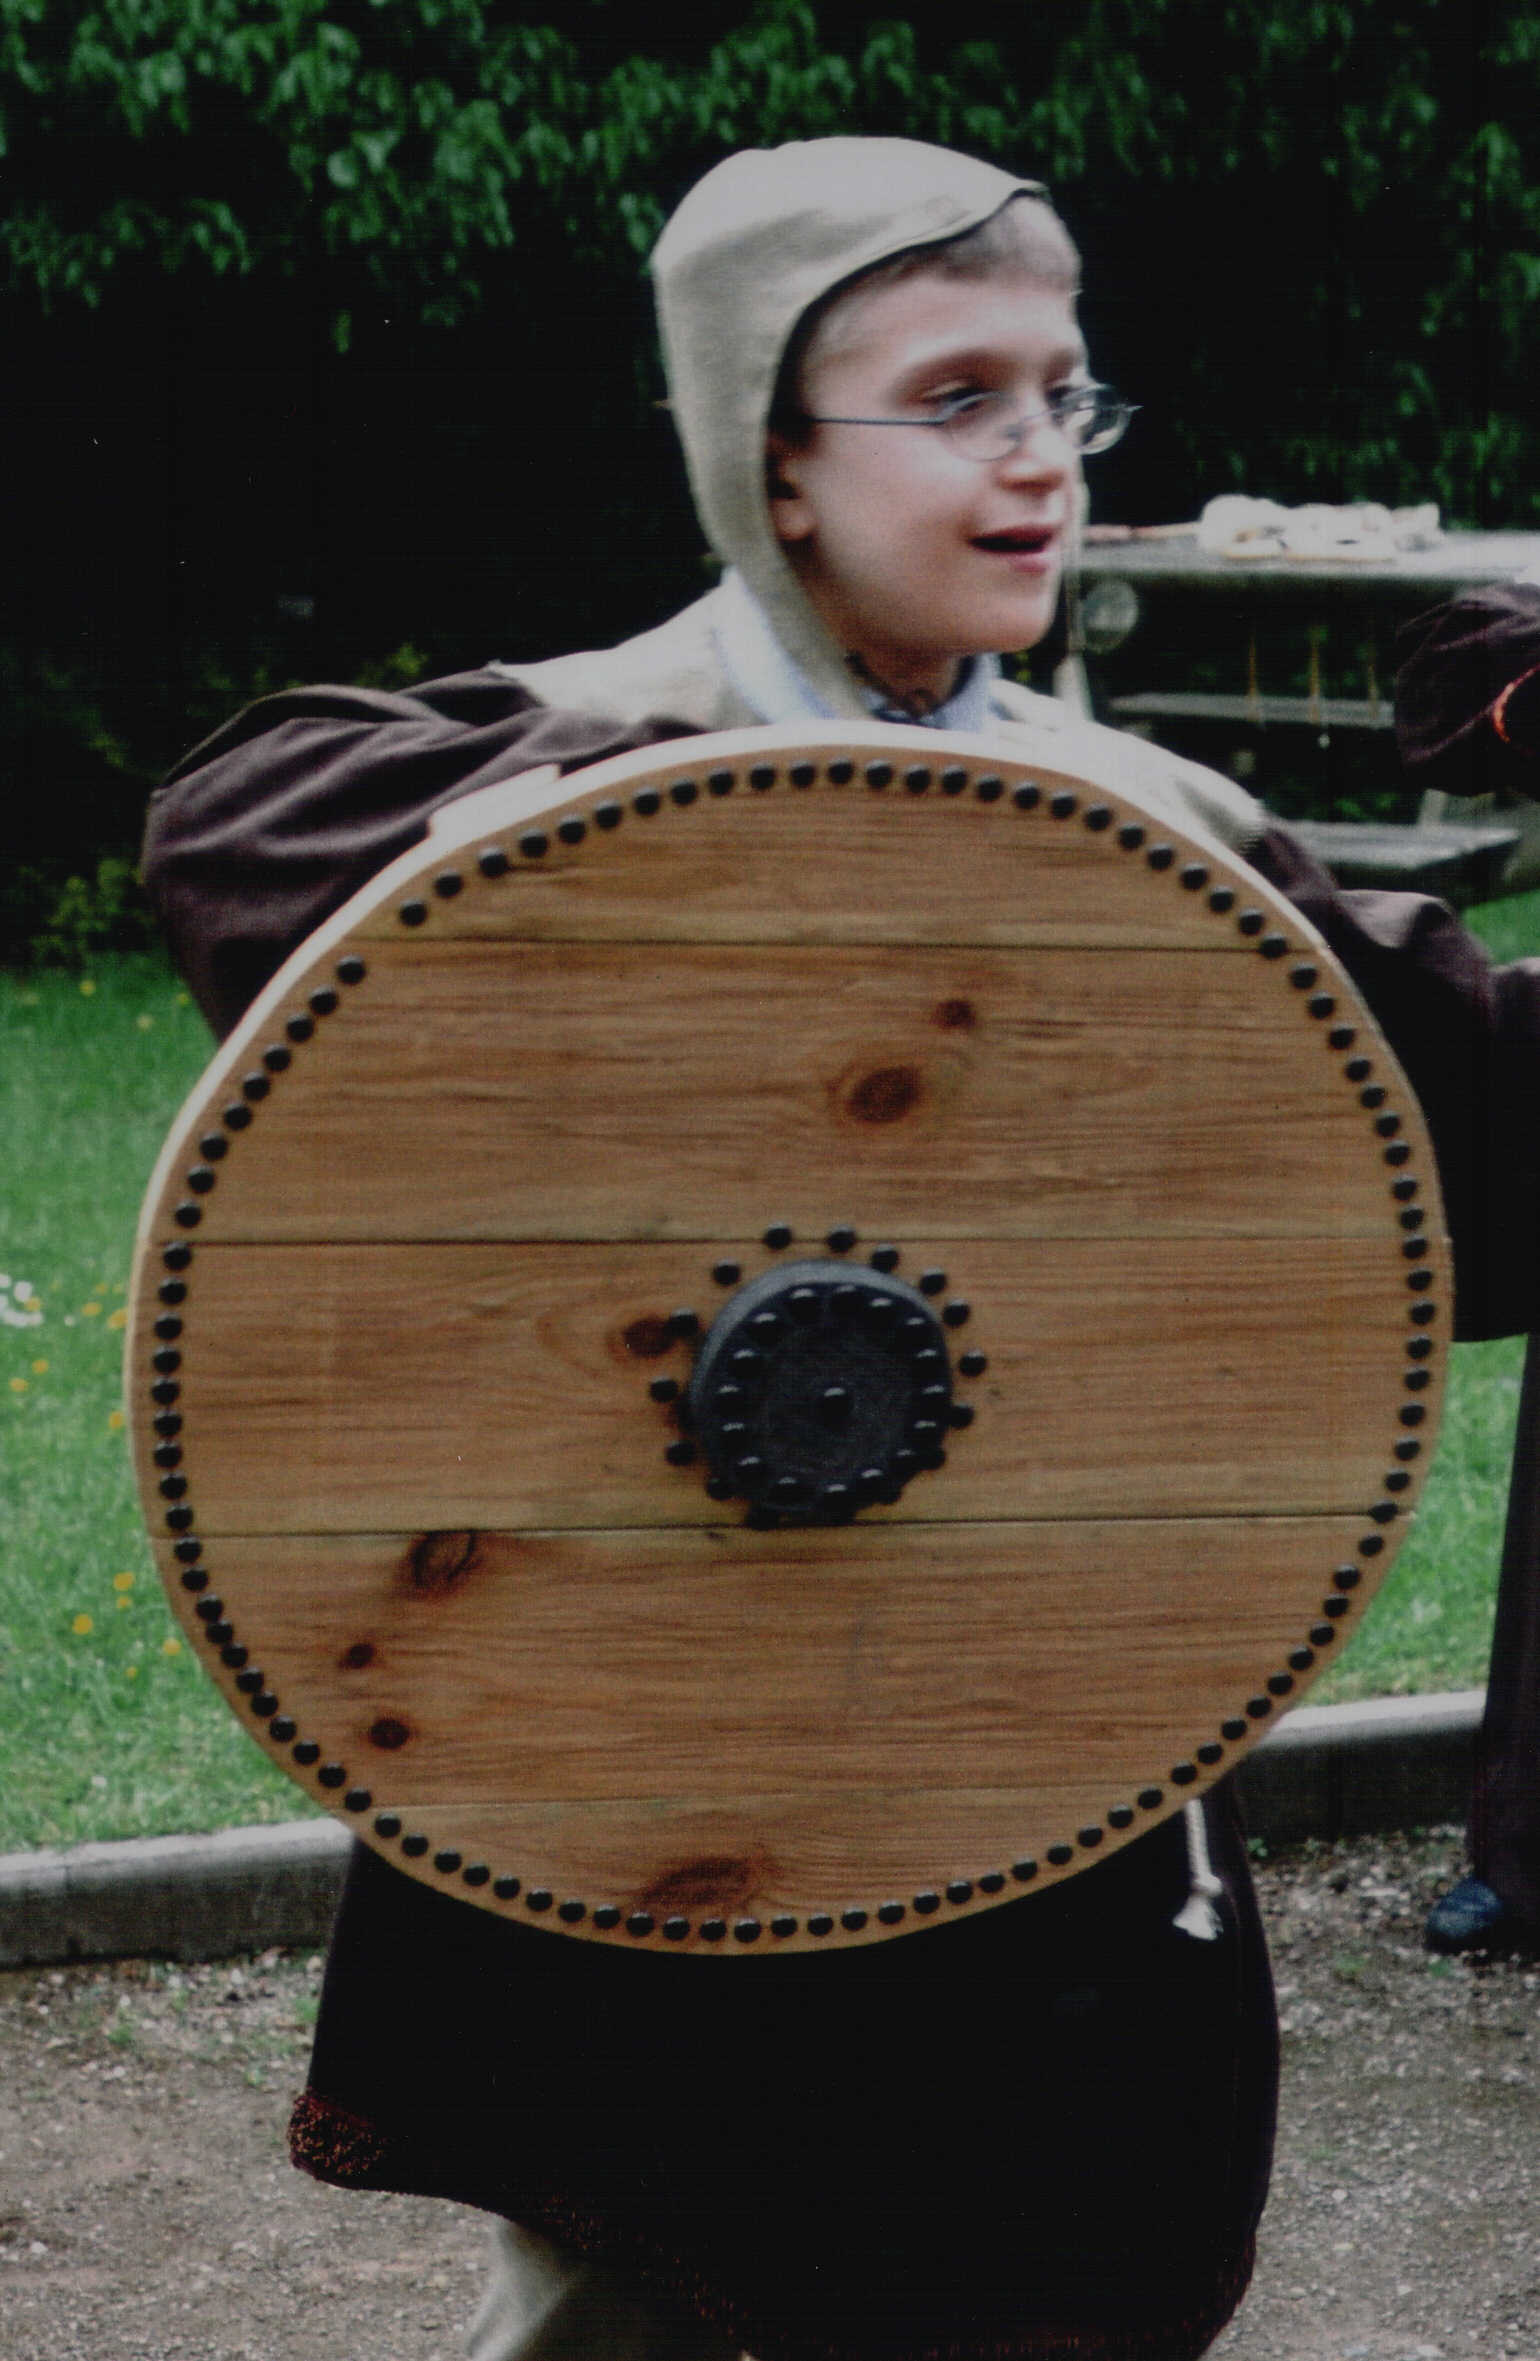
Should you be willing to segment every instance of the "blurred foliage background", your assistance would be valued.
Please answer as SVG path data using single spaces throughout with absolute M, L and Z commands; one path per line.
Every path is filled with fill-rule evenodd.
M 734 22 L 679 1 L 507 0 L 0 0 L 0 355 L 7 424 L 6 611 L 0 618 L 0 737 L 10 841 L 0 875 L 0 951 L 72 959 L 142 928 L 131 868 L 147 786 L 176 754 L 252 694 L 295 678 L 395 678 L 622 637 L 701 588 L 705 563 L 665 419 L 643 265 L 653 236 L 685 188 L 731 148 L 850 130 L 939 139 L 1048 180 L 1086 255 L 1086 315 L 1096 367 L 1143 406 L 1136 433 L 1097 472 L 1097 511 L 1132 522 L 1182 518 L 1226 488 L 1298 499 L 1437 500 L 1451 522 L 1524 525 L 1540 519 L 1540 470 L 1525 465 L 1540 279 L 1540 12 L 1463 0 L 1048 0 L 961 20 L 955 5 L 913 0 L 902 21 L 843 0 L 766 0 Z

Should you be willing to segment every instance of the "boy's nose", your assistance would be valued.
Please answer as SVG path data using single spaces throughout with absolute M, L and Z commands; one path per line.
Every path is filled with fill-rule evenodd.
M 1032 413 L 1017 422 L 1012 446 L 997 463 L 997 471 L 1009 480 L 1024 481 L 1057 480 L 1079 471 L 1080 453 L 1063 426 L 1048 412 Z

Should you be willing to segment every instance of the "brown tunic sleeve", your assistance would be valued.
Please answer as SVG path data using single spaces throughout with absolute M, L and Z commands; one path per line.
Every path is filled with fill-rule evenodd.
M 215 1032 L 225 1034 L 283 960 L 318 924 L 396 856 L 424 837 L 434 812 L 471 791 L 547 763 L 569 771 L 630 749 L 690 734 L 693 724 L 660 717 L 631 730 L 603 716 L 554 710 L 491 671 L 472 671 L 395 693 L 332 685 L 285 691 L 253 704 L 187 755 L 151 799 L 143 853 L 144 882 L 179 967 Z
M 1407 622 L 1397 638 L 1396 733 L 1403 762 L 1420 787 L 1466 796 L 1501 790 L 1527 796 L 1540 796 L 1540 586 L 1515 583 L 1470 591 Z

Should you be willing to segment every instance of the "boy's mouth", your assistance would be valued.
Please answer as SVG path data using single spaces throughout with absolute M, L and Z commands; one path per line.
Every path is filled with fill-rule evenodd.
M 1044 526 L 1011 528 L 975 537 L 973 545 L 987 551 L 1016 556 L 1043 557 L 1058 543 L 1057 528 Z

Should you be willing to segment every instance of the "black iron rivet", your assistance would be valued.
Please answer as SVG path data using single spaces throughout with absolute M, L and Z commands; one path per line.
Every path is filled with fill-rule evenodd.
M 262 1054 L 263 1064 L 270 1072 L 276 1074 L 287 1070 L 292 1065 L 292 1055 L 290 1050 L 281 1043 L 275 1043 L 265 1048 Z
M 165 1525 L 174 1532 L 184 1530 L 193 1523 L 193 1510 L 189 1505 L 168 1510 L 165 1515 Z
M 221 1133 L 208 1133 L 199 1139 L 199 1153 L 210 1162 L 218 1162 L 228 1153 L 229 1142 Z
M 504 1875 L 494 1879 L 492 1889 L 495 1898 L 504 1901 L 510 1901 L 516 1898 L 521 1889 L 521 1881 L 517 1876 Z M 595 1918 L 597 1923 L 600 1914 L 596 1911 Z
M 873 1249 L 868 1259 L 871 1266 L 882 1273 L 890 1273 L 898 1267 L 901 1259 L 900 1249 L 896 1245 L 886 1244 Z
M 876 1913 L 879 1923 L 890 1926 L 900 1923 L 907 1914 L 905 1904 L 894 1899 L 880 1904 Z
M 1208 1768 L 1222 1759 L 1224 1749 L 1217 1741 L 1206 1741 L 1195 1750 L 1197 1761 Z
M 1303 1672 L 1311 1668 L 1315 1660 L 1314 1650 L 1310 1647 L 1298 1646 L 1289 1652 L 1287 1661 L 1291 1669 L 1296 1672 Z
M 935 1913 L 940 1907 L 941 1895 L 936 1891 L 927 1889 L 915 1894 L 912 1898 L 912 1906 L 917 1915 L 926 1916 Z
M 1387 1139 L 1392 1137 L 1400 1130 L 1400 1118 L 1393 1113 L 1378 1116 L 1373 1127 L 1377 1135 Z
M 1220 885 L 1210 892 L 1208 899 L 1210 909 L 1217 914 L 1226 914 L 1233 906 L 1236 898 L 1234 889 L 1226 885 Z
M 650 1935 L 654 1929 L 654 1919 L 651 1913 L 643 1910 L 636 1910 L 627 1915 L 624 1923 L 627 1933 L 636 1939 Z
M 1195 864 L 1184 865 L 1180 873 L 1180 883 L 1187 891 L 1196 892 L 1208 884 L 1209 871 L 1203 864 Z
M 525 1894 L 525 1907 L 532 1912 L 542 1914 L 550 1909 L 554 1902 L 554 1895 L 550 1889 L 532 1889 Z
M 971 1425 L 975 1417 L 975 1410 L 972 1404 L 956 1402 L 949 1405 L 947 1415 L 950 1426 L 955 1429 L 962 1429 Z
M 965 791 L 968 781 L 968 775 L 966 769 L 960 766 L 950 766 L 941 772 L 940 783 L 943 793 L 951 796 L 955 796 Z
M 209 1621 L 204 1635 L 210 1645 L 220 1649 L 233 1640 L 233 1624 L 221 1616 Z
M 399 1815 L 392 1813 L 382 1813 L 377 1815 L 373 1824 L 374 1833 L 383 1840 L 392 1841 L 400 1834 L 402 1825 Z M 275 1724 L 275 1736 L 277 1731 Z
M 1426 1360 L 1432 1355 L 1434 1348 L 1432 1339 L 1425 1336 L 1419 1336 L 1408 1340 L 1405 1348 L 1407 1357 L 1417 1361 Z
M 917 1282 L 920 1291 L 927 1295 L 934 1295 L 944 1291 L 948 1283 L 946 1271 L 940 1269 L 932 1268 L 921 1273 Z
M 1133 1823 L 1135 1816 L 1133 1806 L 1126 1804 L 1120 1804 L 1109 1808 L 1106 1816 L 1108 1824 L 1115 1830 L 1125 1829 Z
M 681 1438 L 668 1444 L 665 1449 L 664 1455 L 667 1462 L 676 1467 L 692 1466 L 698 1455 L 696 1443 L 686 1438 Z
M 680 779 L 671 783 L 668 792 L 671 801 L 680 808 L 686 808 L 698 800 L 699 791 L 697 783 L 691 779 Z
M 729 1479 L 720 1477 L 711 1477 L 706 1482 L 704 1487 L 708 1497 L 717 1502 L 725 1502 L 735 1497 L 735 1487 Z
M 1305 962 L 1290 969 L 1289 981 L 1296 990 L 1307 991 L 1318 982 L 1318 969 L 1312 964 Z
M 1415 1324 L 1421 1326 L 1431 1322 L 1437 1317 L 1437 1306 L 1430 1302 L 1410 1306 L 1408 1314 L 1410 1320 Z
M 1059 1842 L 1047 1848 L 1046 1858 L 1052 1866 L 1065 1866 L 1074 1858 L 1072 1846 Z
M 192 1567 L 183 1571 L 180 1577 L 181 1586 L 190 1593 L 196 1593 L 206 1588 L 209 1578 L 207 1571 L 200 1567 Z
M 762 1243 L 772 1251 L 781 1251 L 793 1242 L 793 1232 L 791 1226 L 783 1222 L 772 1223 L 762 1234 Z
M 1073 815 L 1077 809 L 1078 799 L 1073 793 L 1067 790 L 1058 790 L 1051 795 L 1048 806 L 1051 816 L 1057 819 L 1065 819 Z
M 1414 1206 L 1403 1208 L 1398 1217 L 1399 1226 L 1409 1231 L 1420 1230 L 1426 1217 L 1423 1210 Z
M 690 1932 L 690 1921 L 686 1917 L 675 1915 L 665 1919 L 661 1931 L 666 1940 L 676 1942 L 683 1940 Z
M 208 1622 L 215 1622 L 223 1615 L 224 1605 L 222 1598 L 214 1596 L 200 1600 L 196 1611 L 198 1618 Z
M 885 761 L 872 761 L 866 765 L 864 774 L 867 784 L 874 789 L 884 789 L 891 782 L 893 775 L 893 766 Z
M 749 783 L 752 789 L 762 792 L 773 787 L 776 777 L 775 766 L 767 764 L 753 766 L 749 773 Z
M 313 1016 L 323 1018 L 334 1012 L 340 1004 L 340 996 L 334 988 L 324 984 L 312 990 L 308 996 L 308 1006 Z
M 212 1191 L 216 1184 L 217 1176 L 210 1166 L 201 1164 L 191 1167 L 186 1176 L 187 1186 L 199 1194 L 206 1194 Z
M 591 817 L 595 825 L 603 831 L 611 832 L 621 824 L 623 817 L 623 806 L 617 800 L 607 800 L 592 809 Z
M 1100 804 L 1094 804 L 1086 808 L 1083 816 L 1084 824 L 1089 831 L 1100 833 L 1110 826 L 1113 815 L 1110 807 Z
M 150 1387 L 151 1399 L 160 1404 L 175 1402 L 180 1396 L 180 1386 L 169 1380 L 163 1379 Z M 158 1361 L 160 1357 L 158 1353 L 154 1358 Z
M 1384 1535 L 1376 1533 L 1364 1537 L 1357 1545 L 1360 1554 L 1366 1557 L 1371 1557 L 1382 1553 L 1385 1546 Z
M 632 803 L 633 810 L 638 816 L 645 817 L 655 816 L 661 808 L 661 793 L 655 788 L 644 788 L 633 794 Z M 597 1911 L 594 1917 L 597 1924 Z
M 1198 1775 L 1195 1764 L 1184 1761 L 1172 1766 L 1169 1775 L 1174 1784 L 1185 1785 L 1193 1783 Z
M 971 1306 L 966 1299 L 952 1299 L 943 1307 L 942 1318 L 946 1326 L 954 1328 L 966 1324 L 971 1315 Z
M 1084 1849 L 1090 1850 L 1100 1845 L 1103 1839 L 1104 1829 L 1098 1824 L 1089 1824 L 1077 1831 L 1077 1842 Z
M 152 1455 L 154 1465 L 163 1469 L 171 1469 L 180 1465 L 183 1455 L 181 1447 L 174 1442 L 168 1441 L 155 1445 Z
M 1147 864 L 1154 871 L 1165 871 L 1173 865 L 1176 857 L 1175 848 L 1164 842 L 1150 848 L 1146 855 Z
M 555 833 L 562 844 L 569 846 L 575 846 L 585 840 L 587 832 L 587 825 L 584 819 L 576 815 L 571 815 L 562 819 L 557 825 Z
M 970 1901 L 973 1896 L 973 1886 L 971 1881 L 966 1879 L 955 1879 L 948 1882 L 945 1888 L 946 1901 L 955 1906 L 960 1906 Z
M 1317 1623 L 1310 1627 L 1307 1636 L 1314 1647 L 1320 1648 L 1331 1644 L 1335 1638 L 1335 1627 L 1330 1623 Z
M 1365 1108 L 1372 1111 L 1383 1105 L 1387 1095 L 1385 1088 L 1378 1084 L 1370 1084 L 1359 1092 L 1359 1103 Z
M 1322 1612 L 1330 1618 L 1340 1618 L 1349 1612 L 1351 1602 L 1347 1597 L 1334 1594 L 1324 1599 L 1322 1603 Z
M 329 1763 L 321 1766 L 317 1774 L 319 1782 L 330 1790 L 345 1786 L 347 1775 L 345 1765 Z
M 1426 1408 L 1419 1404 L 1409 1404 L 1401 1407 L 1398 1413 L 1399 1422 L 1406 1427 L 1414 1427 L 1423 1423 L 1426 1417 Z
M 157 1434 L 169 1439 L 181 1431 L 183 1421 L 180 1413 L 170 1412 L 159 1412 L 153 1420 L 153 1429 Z M 200 1545 L 193 1543 L 193 1552 L 196 1553 Z
M 174 1502 L 183 1499 L 187 1490 L 187 1480 L 180 1475 L 173 1474 L 161 1478 L 158 1487 L 160 1496 L 165 1500 Z
M 983 1374 L 988 1367 L 987 1356 L 975 1348 L 967 1351 L 960 1358 L 958 1365 L 960 1371 L 963 1375 L 971 1377 Z
M 725 1259 L 713 1264 L 711 1275 L 716 1284 L 727 1287 L 736 1285 L 742 1276 L 741 1266 L 736 1260 Z
M 1253 1720 L 1259 1720 L 1268 1717 L 1273 1709 L 1271 1697 L 1260 1695 L 1248 1700 L 1245 1707 L 1246 1714 Z
M 1238 930 L 1243 936 L 1254 937 L 1261 933 L 1266 923 L 1265 913 L 1260 910 L 1249 907 L 1241 912 L 1236 922 Z
M 433 881 L 433 889 L 439 897 L 446 900 L 455 898 L 463 889 L 463 877 L 459 872 L 452 870 L 445 870 L 436 875 Z
M 154 1333 L 157 1338 L 167 1342 L 175 1340 L 183 1331 L 183 1322 L 179 1316 L 169 1313 L 158 1316 L 154 1323 Z
M 1041 800 L 1041 791 L 1037 785 L 1029 782 L 1020 783 L 1012 792 L 1012 801 L 1018 810 L 1025 812 L 1035 809 Z
M 174 1272 L 182 1272 L 188 1268 L 193 1258 L 193 1248 L 184 1242 L 174 1241 L 163 1247 L 161 1259 L 163 1267 Z
M 798 1930 L 798 1922 L 795 1916 L 785 1913 L 779 1913 L 770 1922 L 770 1931 L 773 1937 L 783 1940 L 796 1934 Z
M 993 774 L 987 774 L 978 778 L 975 784 L 975 796 L 980 802 L 991 804 L 999 801 L 1004 792 L 1004 780 L 998 776 Z
M 246 1099 L 253 1102 L 259 1102 L 268 1096 L 271 1088 L 269 1077 L 264 1073 L 254 1071 L 243 1078 L 241 1088 Z
M 1359 1055 L 1349 1060 L 1344 1069 L 1344 1076 L 1350 1082 L 1356 1084 L 1367 1081 L 1373 1072 L 1372 1061 L 1365 1056 Z
M 1368 1513 L 1374 1522 L 1384 1524 L 1394 1521 L 1398 1513 L 1397 1503 L 1388 1499 L 1375 1502 Z
M 621 1923 L 621 1914 L 619 1907 L 613 1904 L 601 1904 L 594 1907 L 591 1913 L 592 1922 L 595 1928 L 606 1932 L 611 1931 Z
M 367 973 L 366 963 L 362 957 L 353 952 L 338 960 L 335 971 L 340 981 L 346 985 L 353 986 L 363 981 Z
M 1383 1480 L 1386 1490 L 1398 1493 L 1403 1492 L 1409 1488 L 1411 1481 L 1409 1473 L 1404 1470 L 1393 1470 L 1386 1473 Z
M 1291 1693 L 1295 1685 L 1292 1675 L 1285 1673 L 1279 1673 L 1268 1677 L 1266 1685 L 1269 1693 L 1275 1697 L 1282 1697 Z
M 807 1930 L 811 1936 L 822 1938 L 832 1933 L 834 1924 L 832 1916 L 826 1912 L 818 1912 L 809 1916 L 807 1923 Z
M 1221 1723 L 1221 1736 L 1232 1743 L 1248 1735 L 1245 1721 L 1237 1717 L 1231 1717 Z
M 1407 1275 L 1406 1284 L 1410 1291 L 1419 1292 L 1427 1290 L 1432 1285 L 1432 1272 L 1424 1268 L 1412 1271 Z
M 904 776 L 904 783 L 907 790 L 915 794 L 924 793 L 930 787 L 932 774 L 928 768 L 916 765 L 906 770 Z
M 534 860 L 542 858 L 549 851 L 549 839 L 547 834 L 540 830 L 530 830 L 521 835 L 518 841 L 518 849 L 524 858 Z
M 672 1336 L 681 1339 L 691 1337 L 698 1333 L 700 1326 L 699 1315 L 691 1308 L 678 1308 L 669 1315 L 667 1324 Z
M 699 1924 L 698 1932 L 701 1939 L 710 1943 L 722 1941 L 727 1935 L 726 1921 L 719 1917 L 712 1917 L 704 1920 Z M 597 1923 L 599 1914 L 595 1911 L 595 1922 Z
M 401 1841 L 401 1849 L 409 1858 L 420 1858 L 429 1850 L 429 1840 L 425 1834 L 413 1833 L 403 1837 Z
M 272 1721 L 270 1735 L 275 1741 L 281 1744 L 287 1743 L 294 1738 L 298 1726 L 291 1716 L 282 1715 Z
M 1276 960 L 1283 957 L 1289 949 L 1287 939 L 1281 935 L 1270 934 L 1264 936 L 1256 947 L 1263 959 Z
M 507 851 L 500 845 L 488 845 L 477 853 L 477 869 L 484 879 L 490 880 L 500 877 L 508 872 L 511 864 Z
M 845 1253 L 853 1249 L 857 1242 L 857 1232 L 853 1226 L 842 1224 L 837 1225 L 828 1232 L 825 1242 L 832 1253 Z
M 1403 1176 L 1392 1183 L 1390 1192 L 1394 1200 L 1406 1204 L 1418 1194 L 1419 1183 L 1413 1176 Z
M 745 1917 L 734 1922 L 732 1929 L 733 1939 L 740 1943 L 749 1944 L 758 1940 L 762 1930 L 760 1921 L 752 1917 Z
M 1335 1013 L 1336 1003 L 1332 995 L 1325 992 L 1313 994 L 1307 1002 L 1307 1012 L 1313 1019 L 1324 1020 Z
M 491 1874 L 489 1865 L 483 1862 L 474 1862 L 467 1865 L 462 1872 L 462 1882 L 469 1887 L 478 1888 L 487 1884 Z
M 195 1537 L 175 1543 L 173 1554 L 178 1561 L 185 1564 L 194 1563 L 202 1556 L 203 1542 Z
M 1348 1590 L 1356 1586 L 1361 1579 L 1360 1570 L 1355 1565 L 1348 1563 L 1339 1566 L 1334 1570 L 1333 1579 L 1340 1589 Z
M 294 1761 L 302 1767 L 308 1767 L 318 1761 L 321 1751 L 318 1743 L 312 1740 L 301 1740 L 292 1746 L 291 1751 Z
M 177 1205 L 173 1217 L 178 1226 L 188 1230 L 201 1224 L 202 1214 L 201 1207 L 194 1201 L 188 1200 Z
M 1404 1259 L 1410 1261 L 1419 1261 L 1425 1259 L 1429 1250 L 1428 1239 L 1423 1235 L 1416 1235 L 1403 1241 L 1401 1250 Z
M 1397 1142 L 1384 1151 L 1383 1161 L 1389 1166 L 1393 1167 L 1402 1165 L 1409 1161 L 1411 1150 L 1406 1142 Z
M 842 1927 L 849 1932 L 860 1932 L 868 1925 L 868 1912 L 859 1906 L 851 1906 L 842 1911 L 840 1921 Z
M 587 1915 L 586 1906 L 580 1899 L 569 1898 L 564 1900 L 557 1906 L 557 1917 L 570 1926 L 577 1924 Z M 466 1879 L 470 1882 L 470 1872 L 466 1871 Z
M 253 1696 L 264 1687 L 265 1676 L 261 1669 L 249 1667 L 245 1670 L 239 1671 L 234 1685 L 239 1693 L 247 1697 Z M 330 1785 L 341 1784 L 341 1779 L 326 1781 Z M 325 1780 L 325 1771 L 321 1775 Z
M 1145 840 L 1146 832 L 1143 826 L 1135 822 L 1128 822 L 1119 827 L 1117 834 L 1118 842 L 1125 850 L 1135 851 L 1141 848 Z
M 256 1718 L 267 1719 L 277 1713 L 279 1700 L 274 1694 L 268 1691 L 263 1691 L 250 1699 L 250 1711 Z
M 372 1793 L 366 1788 L 354 1787 L 347 1790 L 343 1800 L 344 1809 L 351 1813 L 358 1814 L 368 1810 L 372 1803 Z
M 398 910 L 398 919 L 404 926 L 417 927 L 425 923 L 428 915 L 428 904 L 421 899 L 413 898 L 402 904 Z
M 1029 1883 L 1038 1875 L 1038 1864 L 1034 1858 L 1022 1858 L 1012 1863 L 1010 1873 L 1013 1880 L 1023 1884 Z
M 817 774 L 814 763 L 804 761 L 793 765 L 788 772 L 789 780 L 794 787 L 801 789 L 809 788 L 815 783 Z
M 678 1381 L 670 1377 L 659 1377 L 652 1380 L 649 1385 L 649 1393 L 652 1399 L 662 1404 L 674 1400 L 680 1391 Z

